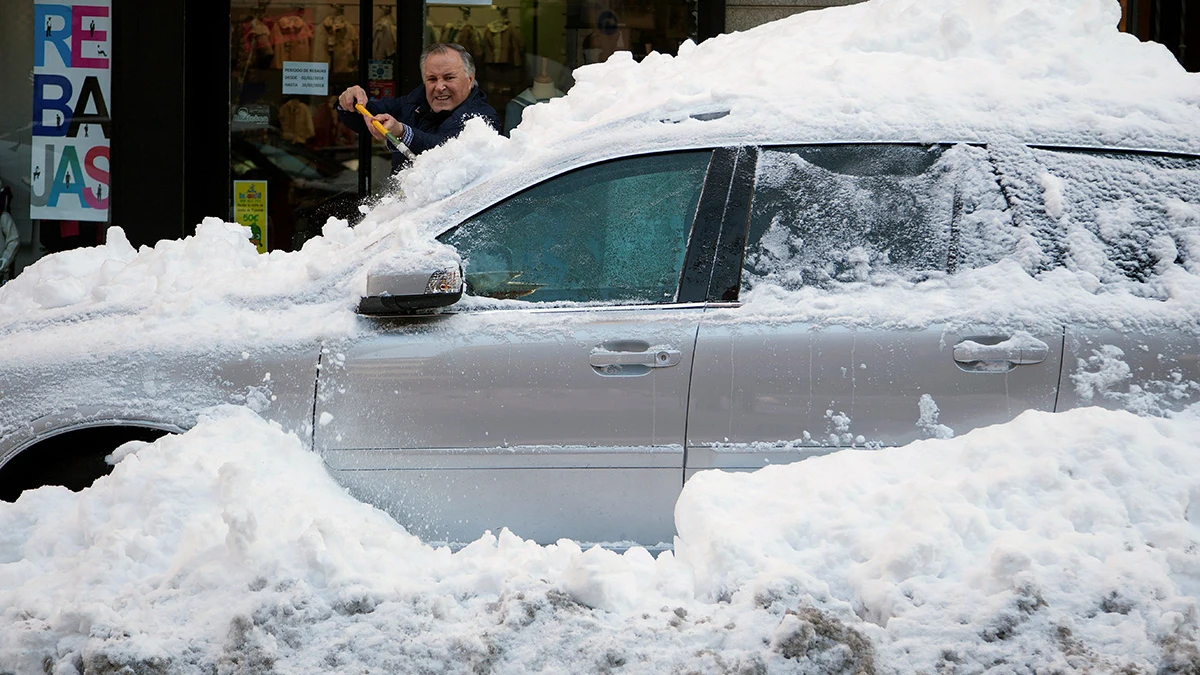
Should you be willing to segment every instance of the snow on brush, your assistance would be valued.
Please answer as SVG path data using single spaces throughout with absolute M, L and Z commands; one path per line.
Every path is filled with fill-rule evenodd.
M 850 451 L 743 474 L 702 472 L 687 483 L 675 511 L 679 534 L 673 552 L 585 550 L 566 540 L 543 548 L 507 531 L 483 537 L 457 552 L 425 545 L 382 513 L 348 497 L 298 441 L 243 408 L 219 408 L 186 434 L 119 449 L 113 473 L 78 494 L 54 486 L 27 492 L 14 504 L 0 503 L 0 673 L 611 672 L 847 673 L 984 672 L 1194 672 L 1200 665 L 1197 640 L 1200 581 L 1200 418 L 1147 419 L 1100 409 L 1025 414 L 1008 424 L 880 451 Z

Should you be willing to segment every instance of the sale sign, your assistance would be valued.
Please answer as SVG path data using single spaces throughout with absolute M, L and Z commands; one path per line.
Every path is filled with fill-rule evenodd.
M 111 72 L 111 0 L 35 0 L 31 187 L 30 218 L 91 221 L 108 221 L 111 123 L 109 104 Z
M 250 240 L 256 247 L 260 253 L 266 253 L 268 245 L 267 236 L 268 231 L 267 186 L 266 181 L 244 180 L 234 180 L 234 216 L 235 222 L 250 228 Z

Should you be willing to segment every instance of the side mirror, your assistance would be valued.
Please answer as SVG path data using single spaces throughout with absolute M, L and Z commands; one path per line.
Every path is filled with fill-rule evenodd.
M 461 261 L 453 251 L 436 251 L 442 255 L 431 256 L 429 252 L 398 256 L 381 262 L 368 272 L 366 293 L 360 300 L 358 310 L 360 314 L 376 316 L 385 315 L 408 315 L 453 304 L 461 298 L 464 288 L 464 276 Z

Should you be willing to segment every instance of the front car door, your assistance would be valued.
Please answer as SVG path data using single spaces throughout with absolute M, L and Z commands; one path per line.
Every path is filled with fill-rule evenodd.
M 698 339 L 688 431 L 687 475 L 707 468 L 750 469 L 849 447 L 900 445 L 922 437 L 945 437 L 1009 419 L 1025 409 L 1054 410 L 1063 338 L 1062 326 L 1025 327 L 1018 322 L 978 324 L 921 318 L 927 309 L 915 303 L 908 317 L 903 304 L 921 302 L 917 295 L 907 298 L 901 290 L 927 279 L 946 278 L 959 269 L 985 265 L 1014 244 L 1015 232 L 986 150 L 973 146 L 827 145 L 761 149 L 755 174 L 752 206 L 729 227 L 745 234 L 745 264 L 733 267 L 739 298 L 760 297 L 744 307 L 737 303 L 706 316 Z M 878 286 L 898 289 L 888 305 L 866 290 Z
M 469 292 L 456 313 L 374 325 L 369 337 L 324 355 L 319 383 L 315 444 L 335 474 L 354 494 L 391 512 L 402 524 L 430 541 L 464 542 L 506 526 L 521 536 L 549 544 L 561 536 L 586 541 L 670 542 L 674 532 L 672 512 L 681 484 L 686 408 L 695 337 L 704 306 L 691 278 L 707 277 L 706 262 L 689 253 L 689 242 L 713 152 L 705 150 L 643 156 L 603 163 L 556 177 L 509 198 L 440 236 L 463 256 Z

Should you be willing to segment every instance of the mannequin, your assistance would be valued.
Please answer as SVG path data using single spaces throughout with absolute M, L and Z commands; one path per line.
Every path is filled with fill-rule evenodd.
M 534 79 L 531 87 L 520 93 L 507 104 L 505 112 L 504 134 L 508 135 L 512 129 L 520 124 L 524 109 L 532 105 L 547 102 L 554 98 L 565 96 L 564 92 L 556 88 L 547 73 L 547 60 L 543 58 L 541 71 Z

